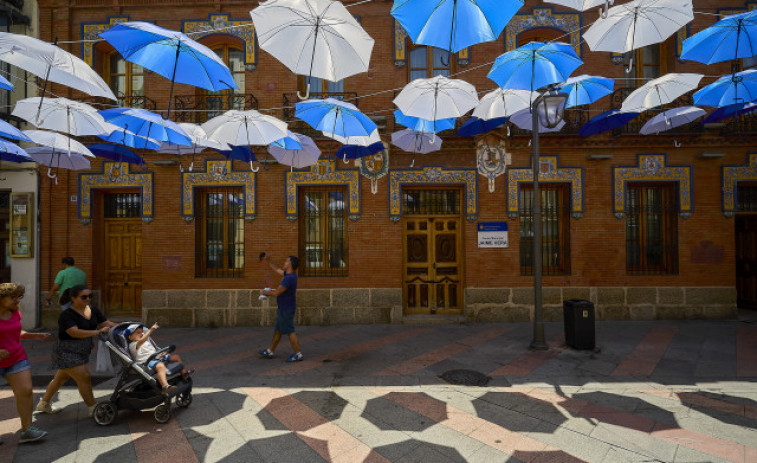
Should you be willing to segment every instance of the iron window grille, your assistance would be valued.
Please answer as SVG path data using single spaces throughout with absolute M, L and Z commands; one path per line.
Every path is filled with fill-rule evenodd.
M 647 275 L 654 274 L 678 274 L 678 234 L 677 227 L 678 201 L 676 183 L 629 183 L 627 198 L 628 211 L 626 219 L 626 273 Z
M 244 243 L 244 193 L 242 187 L 222 187 L 220 188 L 204 188 L 198 189 L 195 200 L 196 244 L 196 276 L 211 278 L 236 278 L 243 277 L 245 252 Z
M 340 186 L 336 187 L 300 187 L 299 202 L 299 238 L 298 253 L 301 258 L 300 276 L 348 276 L 347 214 L 346 207 L 346 186 Z
M 111 193 L 104 195 L 104 218 L 108 219 L 117 218 L 137 218 L 141 216 L 141 193 Z
M 403 204 L 402 215 L 460 215 L 460 191 L 455 189 L 436 190 L 432 189 L 415 189 L 403 191 Z
M 541 237 L 542 271 L 543 275 L 567 275 L 571 274 L 570 231 L 570 185 L 563 183 L 540 183 L 539 188 L 541 215 Z M 533 275 L 533 241 L 534 237 L 533 222 L 533 213 L 534 201 L 533 186 L 529 184 L 521 184 L 519 192 L 519 233 L 520 269 L 522 275 Z

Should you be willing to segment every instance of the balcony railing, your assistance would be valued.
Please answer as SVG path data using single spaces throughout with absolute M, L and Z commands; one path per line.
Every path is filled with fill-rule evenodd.
M 322 137 L 322 134 L 303 121 L 295 119 L 295 104 L 301 101 L 298 97 L 296 93 L 283 93 L 283 118 L 289 125 L 290 130 L 314 138 Z M 358 93 L 354 92 L 325 92 L 321 93 L 311 92 L 308 99 L 320 99 L 331 98 L 339 100 L 343 100 L 359 107 Z
M 155 101 L 145 96 L 122 96 L 118 98 L 119 105 L 123 107 L 138 108 L 153 111 L 155 110 L 157 106 Z
M 258 109 L 258 99 L 252 94 L 234 94 L 230 95 L 178 95 L 174 96 L 173 110 L 175 122 L 190 122 L 200 124 L 231 109 L 240 110 Z

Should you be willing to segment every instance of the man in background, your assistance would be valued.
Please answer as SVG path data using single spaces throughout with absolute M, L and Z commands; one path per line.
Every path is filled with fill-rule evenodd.
M 58 272 L 55 278 L 54 283 L 44 303 L 45 307 L 49 307 L 54 296 L 58 291 L 61 295 L 68 289 L 77 285 L 86 285 L 86 276 L 85 272 L 75 266 L 75 260 L 71 257 L 64 257 L 61 262 L 64 264 L 64 268 Z M 61 306 L 61 311 L 69 307 Z

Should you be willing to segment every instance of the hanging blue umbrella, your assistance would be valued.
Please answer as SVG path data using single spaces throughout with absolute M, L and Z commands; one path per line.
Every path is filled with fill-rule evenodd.
M 0 140 L 0 160 L 14 162 L 18 163 L 27 162 L 35 162 L 33 158 L 30 157 L 26 151 L 14 144 L 4 140 Z
M 2 76 L 0 76 L 0 88 L 7 90 L 13 90 L 14 87 L 12 83 Z
M 174 144 L 192 146 L 192 140 L 178 124 L 168 119 L 163 119 L 160 115 L 144 109 L 120 107 L 98 111 L 106 121 L 119 127 L 124 128 L 136 135 L 160 141 L 165 141 Z
M 523 0 L 395 0 L 390 13 L 403 27 L 414 43 L 442 48 L 453 53 L 478 43 L 496 40 L 510 20 L 523 5 Z
M 577 56 L 572 46 L 566 43 L 556 42 L 530 42 L 514 50 L 504 53 L 497 58 L 487 76 L 502 88 L 518 89 L 534 91 L 547 85 L 565 81 L 576 68 L 583 64 L 582 60 Z
M 335 156 L 338 158 L 351 159 L 361 158 L 375 154 L 385 149 L 383 142 L 377 142 L 367 146 L 353 145 L 342 145 L 337 151 Z
M 579 133 L 582 137 L 586 137 L 590 135 L 598 134 L 621 126 L 640 115 L 638 112 L 623 112 L 619 110 L 611 110 L 602 113 L 594 117 L 581 127 Z
M 757 100 L 757 69 L 752 69 L 723 76 L 714 82 L 697 91 L 693 96 L 694 104 L 699 106 L 720 107 L 741 103 L 748 103 Z
M 295 117 L 304 121 L 317 130 L 321 130 L 324 135 L 334 138 L 334 135 L 344 138 L 370 136 L 377 128 L 375 123 L 361 112 L 352 104 L 331 98 L 324 99 L 311 99 L 295 104 Z
M 472 137 L 478 134 L 488 132 L 505 124 L 509 119 L 509 117 L 495 118 L 486 120 L 471 116 L 466 122 L 462 124 L 460 128 L 457 132 L 457 136 L 466 137 Z
M 268 146 L 273 146 L 285 150 L 298 150 L 302 148 L 302 144 L 297 134 L 287 130 L 288 136 L 275 141 Z
M 6 122 L 7 121 L 0 120 L 0 137 L 26 141 L 33 141 L 20 130 L 14 126 Z
M 237 88 L 230 70 L 219 56 L 209 48 L 197 42 L 180 32 L 165 29 L 149 23 L 136 21 L 119 23 L 99 35 L 108 42 L 127 60 L 161 75 L 171 80 L 171 88 L 169 94 L 168 115 L 169 115 L 174 83 L 177 82 L 203 88 L 210 91 L 217 91 Z
M 719 21 L 685 40 L 682 48 L 681 59 L 697 61 L 705 64 L 709 64 L 743 58 L 749 58 L 757 55 L 757 9 L 748 12 L 727 16 Z
M 96 156 L 120 162 L 126 162 L 131 164 L 142 165 L 144 164 L 144 159 L 125 146 L 108 143 L 99 143 L 87 146 L 90 151 Z
M 251 163 L 258 160 L 257 159 L 251 147 L 247 145 L 230 145 L 232 150 L 217 150 L 226 157 L 230 159 L 234 159 L 242 161 Z
M 127 130 L 123 129 L 124 130 L 115 130 L 109 134 L 103 134 L 97 135 L 102 140 L 138 149 L 160 150 L 161 144 L 159 141 L 138 136 Z
M 432 121 L 416 117 L 404 115 L 401 110 L 397 109 L 394 113 L 395 122 L 412 130 L 422 132 L 431 132 L 436 133 L 455 127 L 456 118 L 443 119 Z
M 751 112 L 757 110 L 757 102 L 753 102 L 749 103 L 741 103 L 724 106 L 719 108 L 712 112 L 703 119 L 702 124 L 714 123 L 722 121 L 738 115 L 746 114 Z
M 558 86 L 558 90 L 569 94 L 565 108 L 568 108 L 592 103 L 603 97 L 612 93 L 614 88 L 614 80 L 609 78 L 597 76 L 581 75 L 582 76 L 572 77 L 566 80 L 565 83 Z

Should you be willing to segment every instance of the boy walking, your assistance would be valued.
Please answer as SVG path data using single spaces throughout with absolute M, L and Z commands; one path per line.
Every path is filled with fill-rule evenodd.
M 289 256 L 284 263 L 283 268 L 279 268 L 270 263 L 267 256 L 266 261 L 273 270 L 283 277 L 277 289 L 261 289 L 261 295 L 268 296 L 277 296 L 277 318 L 272 342 L 269 348 L 257 351 L 263 358 L 273 358 L 275 350 L 282 336 L 287 334 L 294 353 L 287 358 L 286 362 L 295 362 L 303 360 L 303 355 L 300 350 L 298 339 L 294 326 L 294 318 L 296 307 L 297 276 L 295 272 L 299 265 L 299 259 L 295 256 Z

